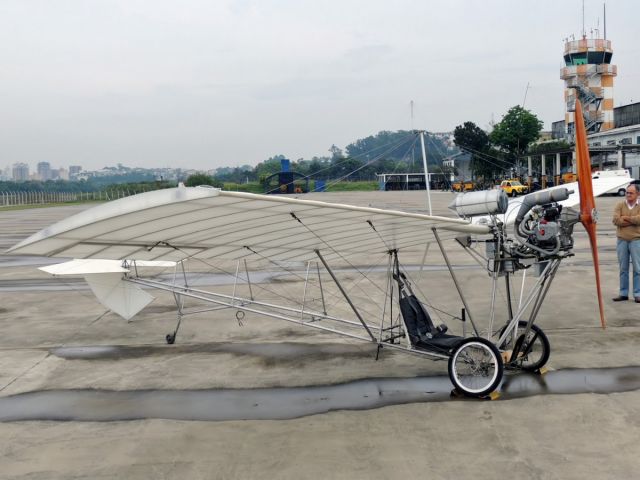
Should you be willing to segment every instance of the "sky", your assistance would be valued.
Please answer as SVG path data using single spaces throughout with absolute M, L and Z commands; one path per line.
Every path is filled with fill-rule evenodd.
M 253 165 L 280 153 L 293 160 L 329 155 L 331 145 L 341 147 L 382 130 L 424 129 L 435 132 L 450 131 L 467 120 L 487 129 L 513 106 L 523 104 L 542 120 L 546 129 L 564 117 L 563 82 L 559 77 L 565 39 L 582 31 L 582 0 L 370 0 L 366 1 L 278 0 L 0 0 L 0 168 L 22 161 L 34 168 L 38 161 L 49 161 L 54 168 L 80 165 L 89 170 L 120 164 L 142 167 L 177 167 L 207 170 L 225 166 Z M 613 63 L 619 66 L 613 94 L 615 106 L 640 100 L 640 43 L 637 39 L 640 1 L 611 0 L 606 3 L 607 38 L 613 42 Z M 603 1 L 585 0 L 585 27 L 588 38 L 597 27 L 603 36 Z

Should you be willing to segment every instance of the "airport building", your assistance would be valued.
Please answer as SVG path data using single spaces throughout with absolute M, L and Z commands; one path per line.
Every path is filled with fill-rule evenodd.
M 573 143 L 575 127 L 575 103 L 578 99 L 583 106 L 584 121 L 588 136 L 592 164 L 599 169 L 627 168 L 634 178 L 640 178 L 640 102 L 614 108 L 613 89 L 614 78 L 617 74 L 617 66 L 612 64 L 613 51 L 610 41 L 605 38 L 597 38 L 587 39 L 585 35 L 579 40 L 569 40 L 565 41 L 564 58 L 565 65 L 560 72 L 560 77 L 565 83 L 564 93 L 566 109 L 564 121 L 554 122 L 552 126 L 552 137 Z
M 640 178 L 640 102 L 615 108 L 613 113 L 614 123 L 614 128 L 589 134 L 588 139 L 592 164 L 599 169 L 608 169 L 625 168 L 629 170 L 632 177 L 636 179 Z M 573 141 L 565 132 L 563 120 L 552 125 L 552 135 L 555 140 Z
M 565 82 L 564 96 L 566 107 L 565 120 L 567 134 L 572 136 L 575 129 L 575 101 L 580 99 L 583 109 L 585 125 L 588 134 L 614 129 L 613 96 L 613 81 L 617 73 L 617 66 L 611 64 L 613 52 L 610 41 L 605 39 L 588 39 L 584 37 L 579 40 L 566 41 L 564 53 L 565 67 L 561 68 L 560 76 Z

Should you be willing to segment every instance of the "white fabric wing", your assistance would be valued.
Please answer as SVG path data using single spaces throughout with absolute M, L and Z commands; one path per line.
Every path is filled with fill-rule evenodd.
M 75 258 L 158 260 L 178 261 L 188 257 L 236 259 L 255 256 L 268 258 L 273 261 L 302 261 L 314 258 L 316 249 L 327 257 L 346 257 L 350 255 L 384 253 L 391 249 L 423 251 L 426 244 L 434 239 L 432 228 L 436 228 L 443 239 L 456 237 L 461 234 L 486 234 L 489 230 L 486 226 L 472 225 L 466 220 L 274 196 L 222 191 L 203 187 L 180 187 L 141 194 L 100 205 L 68 218 L 37 233 L 12 248 L 9 253 Z

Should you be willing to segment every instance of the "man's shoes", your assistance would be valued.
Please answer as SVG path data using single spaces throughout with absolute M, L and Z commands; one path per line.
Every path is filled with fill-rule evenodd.
M 634 299 L 635 303 L 640 303 L 640 297 L 635 297 Z
M 627 301 L 628 300 L 628 296 L 618 296 L 612 299 L 615 302 L 623 301 Z M 640 303 L 640 297 L 638 297 L 635 299 L 637 303 Z

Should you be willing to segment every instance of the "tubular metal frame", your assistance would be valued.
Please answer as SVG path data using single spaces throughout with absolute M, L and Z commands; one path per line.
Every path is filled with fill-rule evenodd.
M 175 337 L 184 316 L 229 308 L 239 311 L 253 313 L 290 322 L 298 325 L 305 326 L 374 344 L 386 348 L 429 357 L 435 360 L 448 359 L 448 355 L 415 349 L 410 344 L 390 343 L 393 335 L 384 338 L 385 332 L 390 328 L 401 328 L 402 336 L 406 338 L 406 327 L 403 322 L 394 324 L 392 319 L 391 327 L 384 329 L 384 317 L 380 322 L 364 321 L 348 294 L 341 285 L 333 272 L 322 256 L 318 254 L 319 258 L 356 315 L 357 321 L 331 315 L 308 308 L 288 306 L 259 300 L 255 298 L 255 292 L 251 291 L 251 299 L 238 295 L 237 272 L 231 295 L 195 288 L 191 286 L 178 284 L 175 274 L 173 283 L 166 282 L 139 277 L 136 272 L 131 272 L 125 277 L 125 281 L 142 286 L 168 292 L 174 296 L 178 310 L 178 322 L 173 333 Z M 184 298 L 191 298 L 215 305 L 210 308 L 186 309 L 184 305 Z M 304 282 L 302 303 L 304 302 L 307 294 L 309 275 L 307 275 Z M 392 263 L 390 260 L 386 278 L 391 278 Z M 323 301 L 323 310 L 325 309 L 323 288 L 321 280 L 319 284 Z M 388 280 L 388 284 L 393 288 L 393 282 Z M 359 330 L 367 335 L 357 334 Z M 306 268 L 310 272 L 310 262 Z M 320 279 L 319 267 L 317 275 Z M 378 337 L 373 332 L 379 333 Z
M 243 258 L 249 298 L 237 294 L 240 269 L 240 260 L 237 265 L 232 295 L 195 288 L 187 284 L 187 278 L 183 262 L 180 262 L 184 285 L 178 284 L 178 266 L 174 269 L 173 283 L 139 277 L 136 268 L 124 277 L 126 281 L 142 286 L 170 292 L 176 301 L 178 321 L 173 336 L 175 337 L 184 316 L 229 308 L 242 312 L 248 312 L 282 320 L 378 345 L 378 350 L 383 347 L 438 359 L 449 359 L 450 355 L 413 348 L 409 339 L 406 325 L 399 311 L 399 296 L 394 296 L 393 268 L 395 264 L 393 260 L 394 250 L 389 251 L 389 258 L 383 312 L 379 321 L 365 321 L 352 300 L 320 252 L 316 249 L 316 254 L 355 315 L 355 320 L 327 314 L 324 291 L 318 262 L 316 267 L 322 304 L 322 312 L 308 308 L 307 299 L 312 262 L 307 263 L 301 302 L 295 306 L 268 302 L 256 299 L 250 278 L 247 263 Z M 525 332 L 529 331 L 535 321 L 562 259 L 553 258 L 535 283 L 524 301 L 520 300 L 520 304 L 515 314 L 509 309 L 510 317 L 495 345 L 505 347 L 508 337 L 515 343 L 515 333 L 519 321 L 523 318 L 528 308 L 532 305 Z M 480 336 L 469 312 L 468 305 L 436 229 L 432 228 L 435 238 L 470 321 L 475 335 Z M 492 277 L 490 324 L 487 336 L 490 341 L 493 336 L 493 324 L 498 275 L 496 271 Z M 184 297 L 215 305 L 209 308 L 185 309 Z M 505 274 L 508 291 L 510 277 L 513 273 Z M 388 302 L 389 326 L 385 327 Z M 397 338 L 404 338 L 407 342 L 395 343 Z M 393 318 L 395 303 L 398 321 Z M 470 248 L 461 244 L 466 252 Z M 461 338 L 467 337 L 465 332 Z

